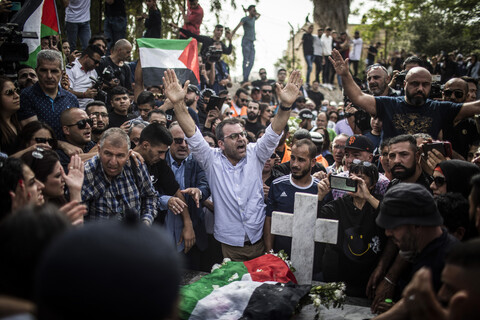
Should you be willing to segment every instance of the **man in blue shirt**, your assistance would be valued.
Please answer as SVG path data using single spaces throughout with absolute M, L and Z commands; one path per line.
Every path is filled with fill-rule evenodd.
M 365 110 L 373 116 L 378 116 L 383 122 L 383 139 L 390 138 L 400 134 L 412 134 L 420 132 L 427 133 L 437 140 L 440 130 L 449 131 L 453 125 L 461 120 L 480 113 L 480 101 L 465 103 L 455 103 L 428 99 L 431 89 L 432 77 L 429 71 L 422 67 L 415 67 L 409 70 L 405 78 L 404 85 L 405 97 L 386 97 L 380 96 L 376 97 L 363 93 L 353 80 L 348 68 L 348 59 L 344 60 L 337 50 L 333 50 L 331 60 L 334 65 L 337 74 L 341 76 L 345 94 L 352 100 L 353 104 Z
M 63 111 L 69 108 L 80 107 L 77 98 L 71 93 L 58 86 L 62 77 L 63 61 L 61 54 L 57 51 L 51 50 L 41 50 L 37 56 L 37 66 L 36 71 L 38 78 L 38 82 L 22 91 L 20 97 L 20 109 L 18 112 L 18 118 L 23 126 L 32 121 L 39 120 L 51 126 L 54 131 L 57 138 L 62 140 L 63 136 L 62 127 L 60 121 L 60 116 Z M 79 149 L 63 141 L 59 141 L 59 147 L 65 151 L 69 155 L 73 154 L 72 150 L 82 151 Z
M 276 253 L 283 249 L 290 257 L 291 251 L 291 238 L 282 236 L 275 236 L 270 232 L 271 228 L 271 217 L 273 211 L 279 211 L 293 214 L 295 195 L 297 192 L 317 194 L 318 190 L 317 185 L 319 181 L 311 176 L 311 170 L 316 163 L 316 154 L 317 150 L 315 145 L 310 139 L 302 139 L 295 142 L 292 148 L 290 164 L 291 170 L 291 174 L 280 177 L 274 180 L 270 186 L 267 203 L 266 215 L 264 229 L 264 239 L 267 252 L 273 249 Z
M 262 173 L 265 162 L 270 158 L 279 142 L 281 135 L 290 115 L 291 108 L 297 96 L 302 83 L 300 71 L 293 71 L 286 86 L 282 89 L 277 84 L 277 94 L 282 102 L 275 117 L 263 136 L 255 143 L 249 144 L 241 120 L 236 118 L 229 118 L 220 123 L 216 128 L 219 148 L 213 149 L 204 139 L 200 130 L 196 127 L 185 106 L 184 99 L 188 86 L 188 80 L 183 88 L 179 85 L 174 70 L 167 70 L 164 79 L 165 93 L 173 105 L 177 119 L 185 134 L 187 142 L 192 153 L 206 174 L 213 197 L 215 214 L 214 236 L 222 245 L 222 251 L 224 256 L 236 261 L 245 261 L 258 257 L 264 253 L 265 249 L 262 238 L 265 213 Z
M 210 191 L 207 182 L 206 176 L 204 171 L 190 153 L 183 131 L 176 121 L 170 128 L 170 132 L 173 138 L 173 142 L 167 152 L 165 160 L 172 170 L 188 205 L 188 209 L 195 234 L 195 244 L 187 254 L 187 263 L 188 269 L 197 270 L 210 271 L 212 264 L 207 264 L 203 253 L 207 247 L 207 234 L 205 228 L 203 208 L 200 201 L 206 199 L 210 196 Z M 183 245 L 180 243 L 184 226 L 184 221 L 179 215 L 175 215 L 172 211 L 168 211 L 165 221 L 165 225 L 170 234 L 173 236 L 177 245 L 177 251 L 183 250 Z
M 237 29 L 242 25 L 244 29 L 244 35 L 242 39 L 242 52 L 244 60 L 243 61 L 243 82 L 247 82 L 254 63 L 255 55 L 254 41 L 256 40 L 255 33 L 255 22 L 260 16 L 260 14 L 256 12 L 256 8 L 255 5 L 251 5 L 247 8 L 248 16 L 244 17 L 233 31 L 232 36 L 236 33 Z

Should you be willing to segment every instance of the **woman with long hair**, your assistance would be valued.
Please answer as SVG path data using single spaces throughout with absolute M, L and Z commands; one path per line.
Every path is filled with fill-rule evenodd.
M 38 121 L 33 121 L 26 124 L 22 129 L 18 136 L 19 140 L 19 146 L 21 150 L 10 156 L 19 158 L 25 153 L 32 152 L 38 148 L 41 148 L 45 150 L 57 149 L 58 143 L 52 128 L 48 125 L 42 122 Z
M 0 151 L 9 155 L 12 154 L 18 150 L 18 134 L 20 131 L 20 125 L 16 115 L 16 113 L 20 108 L 20 102 L 19 89 L 15 87 L 14 83 L 8 78 L 1 76 L 0 79 Z

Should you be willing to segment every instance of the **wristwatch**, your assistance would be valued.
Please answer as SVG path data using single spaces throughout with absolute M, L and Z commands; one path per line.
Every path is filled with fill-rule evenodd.
M 279 107 L 281 110 L 286 111 L 290 111 L 292 108 L 292 106 L 288 107 L 284 107 L 281 103 L 279 106 Z

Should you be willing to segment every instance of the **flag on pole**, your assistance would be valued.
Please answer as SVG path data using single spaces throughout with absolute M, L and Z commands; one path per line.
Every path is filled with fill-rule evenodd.
M 198 85 L 200 82 L 197 43 L 196 39 L 179 40 L 175 39 L 170 40 L 166 39 L 141 38 L 136 40 L 140 51 L 140 59 L 142 66 L 144 85 L 149 86 L 163 84 L 162 79 L 164 72 L 168 69 L 173 69 L 178 79 L 182 85 L 187 79 L 192 84 Z
M 243 316 L 247 319 L 277 319 L 290 318 L 300 299 L 310 291 L 310 285 L 296 285 L 296 279 L 285 262 L 276 256 L 268 254 L 252 260 L 243 262 L 228 262 L 192 284 L 185 286 L 181 289 L 180 319 L 223 319 L 228 314 L 230 319 L 237 319 Z
M 19 24 L 19 29 L 25 31 L 34 32 L 38 35 L 38 39 L 24 39 L 23 42 L 27 44 L 29 49 L 29 58 L 26 64 L 34 68 L 36 67 L 36 57 L 41 48 L 41 38 L 47 36 L 56 35 L 60 32 L 58 21 L 55 0 L 29 0 L 31 1 L 26 1 L 24 5 L 18 13 L 13 17 L 11 22 Z

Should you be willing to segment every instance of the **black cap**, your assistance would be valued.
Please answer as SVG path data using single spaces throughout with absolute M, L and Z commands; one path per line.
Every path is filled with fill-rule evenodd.
M 314 117 L 313 113 L 308 109 L 304 109 L 299 112 L 298 117 L 303 120 L 306 119 L 313 119 Z
M 372 153 L 373 153 L 374 147 L 373 143 L 367 137 L 360 135 L 354 135 L 350 136 L 346 143 L 345 149 L 346 148 L 353 149 L 362 151 L 366 151 Z
M 314 142 L 316 144 L 323 144 L 324 140 L 324 138 L 322 134 L 318 132 L 312 132 L 310 133 L 312 142 Z
M 424 186 L 414 183 L 399 183 L 388 190 L 385 195 L 380 208 L 380 212 L 376 219 L 377 225 L 385 229 L 393 229 L 399 226 L 406 225 L 429 226 L 442 226 L 443 220 L 438 210 L 432 195 Z
M 200 93 L 200 92 L 197 86 L 193 85 L 194 84 L 189 84 L 188 89 L 188 91 L 193 92 L 195 92 L 196 95 L 199 95 Z

